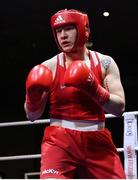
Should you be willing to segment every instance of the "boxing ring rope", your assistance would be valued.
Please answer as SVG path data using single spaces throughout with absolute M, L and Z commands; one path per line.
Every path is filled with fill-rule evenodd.
M 138 115 L 138 111 L 133 111 L 131 112 L 124 112 L 122 116 L 120 116 L 124 118 L 124 143 L 123 148 L 117 148 L 117 151 L 120 152 L 124 152 L 124 167 L 127 178 L 132 179 L 136 179 L 137 177 L 137 155 L 136 151 L 138 151 L 137 140 L 137 120 L 136 116 Z M 37 120 L 33 122 L 28 121 L 14 122 L 10 122 L 0 123 L 0 127 L 8 127 L 17 126 L 32 125 L 48 123 L 51 121 L 48 119 L 40 119 L 42 120 Z M 9 156 L 4 156 L 0 157 L 0 161 L 20 160 L 31 159 L 36 159 L 41 158 L 41 154 L 29 154 L 25 155 Z M 106 114 L 106 119 L 113 118 L 118 118 L 118 117 L 111 114 Z
M 48 119 L 42 119 L 38 120 L 33 121 L 35 122 L 28 121 L 30 120 L 24 121 L 10 122 L 0 123 L 0 127 L 6 127 L 17 126 L 32 125 L 39 124 L 50 123 L 50 120 Z M 105 117 L 108 118 L 117 118 L 117 116 L 110 114 L 106 114 Z M 138 111 L 133 111 L 129 113 L 133 113 L 134 115 L 138 115 Z M 126 112 L 122 115 L 123 117 L 125 113 L 128 113 Z

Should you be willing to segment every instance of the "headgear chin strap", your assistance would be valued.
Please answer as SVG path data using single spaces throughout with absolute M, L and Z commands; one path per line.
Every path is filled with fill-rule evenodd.
M 56 34 L 55 29 L 66 25 L 71 25 L 69 24 L 75 25 L 78 35 L 77 33 L 77 38 L 76 43 L 71 52 L 77 48 L 75 47 L 83 47 L 84 44 L 88 41 L 88 37 L 90 33 L 89 22 L 89 20 L 87 14 L 84 13 L 77 10 L 71 9 L 70 10 L 64 9 L 65 10 L 61 10 L 54 14 L 51 18 L 51 25 L 54 37 L 57 44 L 60 50 L 63 51 L 63 50 L 60 46 L 58 42 Z M 86 35 L 86 26 L 88 29 L 88 35 Z

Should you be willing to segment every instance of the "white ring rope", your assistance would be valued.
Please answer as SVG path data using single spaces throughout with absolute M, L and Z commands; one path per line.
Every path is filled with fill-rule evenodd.
M 41 154 L 31 154 L 29 155 L 24 155 L 10 156 L 6 156 L 0 157 L 0 161 L 4 161 L 15 160 L 23 160 L 32 159 L 36 159 L 41 158 Z M 118 153 L 119 152 L 123 152 L 124 150 L 124 148 L 117 148 Z M 135 150 L 138 151 L 138 147 L 135 147 Z
M 35 120 L 34 122 L 32 122 L 28 120 L 26 121 L 12 122 L 0 123 L 0 127 L 6 127 L 19 126 L 30 125 L 41 124 L 48 123 L 51 121 L 48 119 L 43 119 L 39 120 Z
M 24 155 L 10 156 L 6 156 L 0 157 L 0 161 L 4 161 L 15 160 L 21 160 L 34 159 L 41 158 L 41 154 L 33 154 L 29 155 Z
M 33 121 L 35 122 L 28 121 L 30 120 L 25 121 L 13 122 L 0 123 L 0 127 L 6 127 L 11 126 L 9 127 L 14 126 L 19 126 L 26 125 L 30 125 L 41 124 L 48 123 L 51 121 L 48 119 L 41 119 L 37 120 Z M 117 116 L 110 114 L 106 114 L 105 117 L 108 118 L 116 118 L 119 116 Z M 135 115 L 138 115 L 138 111 L 133 111 L 131 112 Z M 125 113 L 129 113 L 127 112 L 123 113 L 124 114 L 120 117 L 124 116 Z

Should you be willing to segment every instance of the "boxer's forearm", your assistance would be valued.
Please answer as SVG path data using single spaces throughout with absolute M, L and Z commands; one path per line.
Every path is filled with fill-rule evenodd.
M 42 115 L 45 109 L 46 103 L 47 103 L 48 95 L 46 92 L 44 93 L 43 93 L 41 101 L 41 104 L 39 108 L 35 111 L 30 111 L 27 107 L 26 102 L 24 103 L 24 107 L 26 114 L 27 119 L 28 119 L 32 121 L 39 119 Z
M 25 102 L 24 107 L 26 114 L 27 119 L 33 121 L 39 119 L 42 115 L 44 111 L 45 107 L 45 105 L 41 106 L 37 111 L 34 111 L 32 112 L 27 109 L 26 103 Z
M 123 113 L 125 109 L 125 102 L 124 98 L 121 97 L 117 95 L 110 94 L 110 98 L 109 101 L 108 101 L 102 106 L 104 110 L 108 113 L 110 113 L 117 116 L 121 116 Z

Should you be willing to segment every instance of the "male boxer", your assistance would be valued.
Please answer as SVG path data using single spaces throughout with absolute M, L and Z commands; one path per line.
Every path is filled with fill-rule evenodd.
M 43 114 L 48 97 L 50 100 L 50 126 L 45 128 L 41 149 L 42 158 L 41 159 L 41 173 L 40 178 L 56 178 L 60 179 L 65 178 L 80 178 L 111 179 L 118 179 L 125 178 L 125 174 L 117 151 L 112 139 L 110 132 L 105 127 L 105 112 L 111 113 L 118 116 L 123 114 L 125 107 L 125 97 L 123 88 L 121 83 L 119 69 L 112 57 L 93 51 L 89 50 L 86 46 L 89 38 L 90 32 L 89 22 L 87 14 L 73 9 L 69 10 L 65 9 L 54 14 L 51 19 L 51 26 L 56 43 L 61 52 L 52 58 L 34 67 L 29 74 L 26 81 L 26 92 L 25 109 L 28 120 L 36 120 Z

